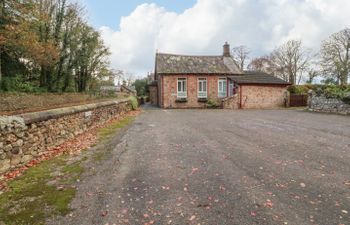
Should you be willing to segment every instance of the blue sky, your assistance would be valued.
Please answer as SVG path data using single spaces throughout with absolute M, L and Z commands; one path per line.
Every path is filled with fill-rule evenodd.
M 114 29 L 118 29 L 119 27 L 121 17 L 127 16 L 139 5 L 146 3 L 155 3 L 159 6 L 164 7 L 168 11 L 172 11 L 178 13 L 180 13 L 194 5 L 196 1 L 194 0 L 153 0 L 149 1 L 143 0 L 83 0 L 85 6 L 88 12 L 88 18 L 90 22 L 94 27 L 98 28 L 102 26 L 107 26 Z

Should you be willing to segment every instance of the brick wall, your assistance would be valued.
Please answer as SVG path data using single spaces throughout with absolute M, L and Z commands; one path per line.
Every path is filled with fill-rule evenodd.
M 164 89 L 163 90 L 163 102 L 160 103 L 163 108 L 201 108 L 205 107 L 206 103 L 198 102 L 198 78 L 207 78 L 207 94 L 209 99 L 216 101 L 219 103 L 222 101 L 218 97 L 218 80 L 221 76 L 209 76 L 187 75 L 183 75 L 179 76 L 173 75 L 171 76 L 163 76 Z M 187 102 L 179 103 L 176 102 L 177 96 L 177 78 L 187 78 Z
M 207 78 L 207 98 L 216 101 L 219 105 L 226 104 L 224 107 L 228 108 L 237 109 L 237 103 L 242 100 L 242 108 L 248 109 L 253 108 L 269 108 L 284 107 L 286 104 L 287 94 L 287 87 L 278 85 L 249 85 L 247 84 L 241 85 L 242 91 L 242 98 L 241 100 L 239 95 L 233 98 L 218 98 L 218 80 L 221 76 L 212 75 L 210 76 L 186 75 L 170 75 L 168 76 L 162 76 L 161 82 L 164 82 L 160 86 L 165 88 L 159 89 L 161 92 L 159 102 L 161 107 L 166 108 L 202 108 L 206 106 L 206 103 L 198 102 L 198 78 Z M 187 102 L 176 102 L 177 98 L 177 78 L 187 78 Z
M 272 85 L 241 85 L 242 101 L 242 108 L 246 109 L 263 108 L 269 108 L 284 107 L 286 103 L 286 99 L 287 87 Z
M 150 96 L 150 103 L 153 105 L 158 105 L 158 95 L 157 86 L 149 86 Z
M 23 114 L 18 116 L 5 117 L 0 117 L 0 175 L 7 171 L 24 165 L 33 159 L 42 155 L 49 151 L 53 147 L 58 146 L 69 139 L 90 129 L 122 115 L 131 109 L 130 104 L 128 100 L 118 100 L 86 105 L 63 108 L 39 112 Z

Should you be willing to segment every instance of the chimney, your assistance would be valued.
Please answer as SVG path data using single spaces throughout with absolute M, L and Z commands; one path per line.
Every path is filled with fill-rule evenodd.
M 230 50 L 230 46 L 227 41 L 226 43 L 225 41 L 225 43 L 223 47 L 223 56 L 226 57 L 231 57 Z

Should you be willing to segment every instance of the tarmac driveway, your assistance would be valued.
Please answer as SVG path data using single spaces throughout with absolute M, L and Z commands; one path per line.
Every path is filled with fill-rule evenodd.
M 55 222 L 55 224 L 130 224 L 135 225 L 168 224 L 221 225 L 280 224 L 299 225 L 310 224 L 331 225 L 350 224 L 350 117 L 312 113 L 293 110 L 258 110 L 236 111 L 214 110 L 146 110 L 135 122 L 122 138 L 111 156 L 98 166 L 95 173 L 84 178 L 79 187 L 79 193 L 73 203 L 75 210 L 71 215 Z

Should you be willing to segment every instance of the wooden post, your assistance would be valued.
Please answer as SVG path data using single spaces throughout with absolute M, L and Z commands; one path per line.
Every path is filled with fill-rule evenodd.
M 290 92 L 287 90 L 285 93 L 285 104 L 286 108 L 289 108 L 290 106 Z
M 311 90 L 309 90 L 308 93 L 307 105 L 310 110 L 312 107 L 312 103 L 313 91 Z

